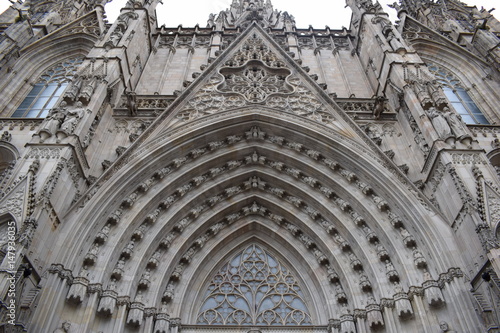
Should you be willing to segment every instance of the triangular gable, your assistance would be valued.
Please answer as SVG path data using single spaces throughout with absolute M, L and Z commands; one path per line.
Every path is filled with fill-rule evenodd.
M 217 58 L 203 72 L 152 125 L 147 132 L 151 133 L 147 142 L 164 132 L 184 125 L 199 118 L 232 109 L 247 107 L 265 107 L 274 109 L 278 112 L 290 113 L 311 120 L 328 127 L 343 135 L 360 140 L 354 122 L 335 103 L 295 60 L 288 55 L 261 27 L 254 23 Z
M 94 39 L 97 40 L 101 33 L 101 26 L 100 22 L 102 19 L 98 14 L 96 10 L 90 12 L 59 28 L 45 36 L 21 50 L 21 52 L 25 52 L 29 51 L 32 47 L 37 47 L 41 44 L 46 43 L 59 38 L 70 35 L 74 36 L 82 33 L 88 35 Z
M 500 193 L 495 189 L 487 184 L 485 184 L 485 190 L 486 212 L 485 217 L 489 226 L 493 230 L 495 230 L 497 226 L 500 221 Z
M 461 46 L 456 42 L 444 36 L 437 31 L 432 29 L 411 17 L 409 15 L 405 20 L 403 30 L 403 37 L 411 43 L 415 40 L 422 40 L 429 43 L 436 43 L 441 44 L 447 48 L 452 49 L 460 53 L 465 53 L 468 57 L 472 57 L 477 61 L 489 66 L 484 60 Z
M 21 223 L 25 219 L 26 215 L 26 210 L 28 206 L 27 202 L 29 193 L 30 193 L 29 186 L 28 176 L 26 176 L 13 187 L 12 187 L 0 201 L 0 215 L 6 214 L 10 214 L 16 220 L 17 230 L 20 230 Z

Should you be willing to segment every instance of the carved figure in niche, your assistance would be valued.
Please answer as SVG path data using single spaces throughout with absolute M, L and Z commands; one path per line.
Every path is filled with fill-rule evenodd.
M 441 331 L 441 332 L 456 333 L 456 331 L 451 331 L 449 330 L 449 326 L 447 322 L 443 321 L 442 320 L 439 324 Z
M 163 297 L 164 301 L 168 302 L 169 301 L 173 298 L 175 290 L 175 287 L 173 283 L 171 282 L 170 281 L 166 288 L 165 292 L 163 293 Z
M 54 330 L 53 333 L 66 333 L 70 332 L 70 328 L 71 326 L 70 322 L 66 321 L 62 323 L 61 327 Z
M 86 265 L 82 267 L 79 272 L 78 276 L 81 277 L 86 277 L 84 278 L 88 277 L 89 273 L 87 269 L 87 266 Z
M 133 242 L 135 241 L 131 241 L 126 245 L 125 249 L 132 251 L 133 251 L 135 243 Z
M 77 102 L 76 107 L 77 108 L 68 110 L 65 118 L 64 121 L 61 126 L 60 130 L 66 134 L 71 134 L 80 120 L 83 116 L 85 111 L 84 110 L 83 105 L 81 102 Z
M 122 271 L 125 265 L 125 262 L 123 258 L 120 258 L 117 263 L 115 267 L 117 269 L 121 269 Z
M 92 255 L 97 255 L 99 251 L 99 244 L 95 243 L 94 243 L 92 247 L 89 251 L 89 254 Z
M 122 26 L 117 26 L 111 35 L 110 34 L 109 42 L 105 44 L 110 44 L 113 46 L 117 46 L 124 34 L 124 31 Z
M 448 138 L 452 136 L 451 128 L 450 127 L 447 120 L 440 111 L 433 107 L 431 107 L 428 111 L 427 113 L 432 122 L 433 125 L 440 139 L 446 140 Z
M 465 129 L 465 128 L 462 122 L 454 111 L 452 111 L 448 108 L 444 108 L 443 110 L 445 119 L 448 123 L 451 130 L 456 137 L 457 139 L 461 140 L 465 138 L 469 138 L 470 136 Z
M 395 271 L 395 267 L 393 265 L 391 261 L 387 260 L 386 260 L 385 264 L 386 270 L 387 273 Z M 401 288 L 400 285 L 399 287 Z
M 117 286 L 116 281 L 113 277 L 113 280 L 112 278 L 108 286 L 108 290 L 110 290 L 115 291 Z
M 75 101 L 81 88 L 83 82 L 81 77 L 76 75 L 74 80 L 71 84 L 66 91 L 64 95 L 64 100 L 71 103 Z
M 395 35 L 392 30 L 390 30 L 388 31 L 387 40 L 394 51 L 396 51 L 396 52 L 405 50 L 405 48 L 401 42 Z
M 59 107 L 51 110 L 45 120 L 42 124 L 40 130 L 37 132 L 40 136 L 42 143 L 46 139 L 52 136 L 60 127 L 64 120 L 66 116 L 67 110 L 67 104 L 64 100 L 63 102 L 61 102 Z
M 136 94 L 133 92 L 126 92 L 127 100 L 127 106 L 129 111 L 131 115 L 136 115 L 137 113 Z
M 373 304 L 377 304 L 376 300 L 375 299 L 372 295 L 369 295 L 367 299 L 367 304 L 369 305 Z
M 142 275 L 141 280 L 148 280 L 149 282 L 151 274 L 150 272 L 150 269 L 147 269 L 145 273 Z
M 84 82 L 86 83 L 84 84 L 78 97 L 80 101 L 85 103 L 86 105 L 89 102 L 94 92 L 97 83 L 97 79 L 95 77 L 91 79 Z

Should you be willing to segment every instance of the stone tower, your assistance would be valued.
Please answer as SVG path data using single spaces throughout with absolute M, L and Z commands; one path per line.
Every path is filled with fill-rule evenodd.
M 106 22 L 102 1 L 38 1 L 15 2 L 0 18 L 0 259 L 0 332 L 142 332 L 146 333 L 261 332 L 363 333 L 372 332 L 500 332 L 500 179 L 500 117 L 500 24 L 489 11 L 454 1 L 403 0 L 393 5 L 400 20 L 392 24 L 384 8 L 370 0 L 346 0 L 353 13 L 349 29 L 299 28 L 290 13 L 275 9 L 269 0 L 233 0 L 226 11 L 209 15 L 206 27 L 158 27 L 155 9 L 159 0 L 128 1 L 113 25 Z

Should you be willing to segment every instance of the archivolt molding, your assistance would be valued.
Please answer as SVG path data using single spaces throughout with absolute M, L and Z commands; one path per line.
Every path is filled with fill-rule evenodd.
M 351 246 L 339 233 L 334 224 L 326 220 L 317 210 L 306 204 L 300 199 L 288 194 L 285 190 L 270 186 L 258 177 L 254 176 L 247 180 L 240 186 L 231 186 L 219 194 L 213 196 L 190 211 L 188 215 L 178 218 L 169 232 L 161 240 L 158 248 L 148 262 L 148 266 L 155 268 L 162 249 L 168 248 L 183 232 L 190 225 L 201 225 L 196 220 L 205 212 L 216 209 L 216 205 L 220 202 L 230 200 L 232 196 L 257 188 L 282 199 L 302 210 L 302 220 L 306 216 L 323 227 L 333 238 L 341 250 L 335 252 L 346 254 L 346 259 L 354 270 L 362 274 L 362 264 L 352 250 L 358 246 Z M 244 207 L 239 211 L 226 216 L 223 221 L 213 224 L 205 234 L 198 237 L 181 258 L 178 267 L 182 268 L 184 264 L 189 263 L 192 257 L 203 245 L 207 241 L 221 229 L 237 220 L 241 217 L 253 214 L 264 216 L 281 226 L 299 239 L 314 255 L 320 264 L 324 265 L 334 281 L 338 283 L 338 278 L 329 264 L 327 256 L 318 249 L 314 241 L 297 226 L 287 221 L 284 217 L 271 212 L 271 210 L 254 202 L 252 205 Z M 385 262 L 388 276 L 392 283 L 399 281 L 399 275 L 394 268 L 384 247 L 379 243 L 377 235 L 367 226 L 360 215 L 350 210 L 351 218 L 355 220 L 366 236 L 368 240 L 378 252 L 379 258 Z M 129 259 L 132 254 L 135 243 L 141 240 L 151 227 L 146 221 L 134 231 L 131 240 L 122 251 L 119 262 L 111 277 L 119 280 L 123 272 L 124 259 Z M 401 235 L 406 246 L 413 246 L 413 254 L 415 258 L 415 266 L 426 269 L 427 264 L 421 252 L 417 250 L 414 238 L 409 234 L 407 230 L 401 227 Z M 166 209 L 175 204 L 175 195 L 167 198 L 153 213 L 148 215 L 146 220 L 150 222 L 158 220 L 162 207 Z M 104 242 L 107 237 L 110 228 L 108 223 L 96 237 L 96 243 Z M 85 264 L 93 264 L 96 258 L 95 245 L 85 259 Z M 349 204 L 337 197 L 333 201 L 344 210 L 350 209 Z M 371 291 L 371 285 L 365 274 L 365 280 L 361 287 L 365 291 Z M 176 281 L 180 280 L 180 276 L 172 276 L 171 280 Z M 113 221 L 117 214 L 112 214 Z
M 267 122 L 273 123 L 277 110 L 258 107 L 258 110 L 245 108 L 227 111 L 208 117 L 204 117 L 178 128 L 169 130 L 151 142 L 145 143 L 138 149 L 131 149 L 117 160 L 112 166 L 92 187 L 79 204 L 81 208 L 98 192 L 100 187 L 118 171 L 129 172 L 134 166 L 131 162 L 141 160 L 142 165 L 151 156 L 148 152 L 160 149 L 163 151 L 174 144 L 178 144 L 180 139 L 185 135 L 196 137 L 206 130 L 226 132 L 232 126 L 242 126 L 237 124 L 261 118 L 263 124 Z M 337 148 L 334 153 L 347 163 L 355 164 L 359 167 L 364 168 L 353 156 L 362 156 L 372 163 L 378 163 L 380 172 L 374 172 L 373 168 L 364 170 L 363 173 L 371 174 L 376 177 L 383 176 L 388 169 L 392 174 L 391 179 L 395 178 L 409 190 L 426 209 L 431 210 L 426 199 L 404 175 L 396 166 L 392 165 L 388 158 L 380 151 L 380 156 L 375 152 L 368 150 L 349 136 L 342 135 L 338 131 L 321 126 L 312 121 L 287 113 L 282 113 L 278 115 L 288 121 L 288 126 L 276 128 L 288 136 L 291 132 L 300 133 L 303 127 L 307 127 L 308 132 L 311 128 L 328 140 L 333 140 L 330 144 Z M 313 146 L 318 143 L 309 138 L 303 138 Z M 134 145 L 144 140 L 141 135 Z M 388 179 L 380 179 L 380 183 L 385 183 Z M 213 123 L 222 118 L 222 122 L 218 124 Z
M 86 269 L 93 271 L 93 267 L 112 267 L 92 274 L 99 281 L 108 275 L 103 304 L 99 308 L 101 313 L 111 313 L 118 296 L 117 288 L 126 294 L 140 297 L 134 302 L 143 304 L 144 295 L 163 295 L 164 301 L 175 299 L 175 285 L 182 277 L 182 271 L 176 272 L 176 268 L 183 269 L 198 251 L 218 229 L 222 229 L 238 216 L 258 215 L 272 221 L 309 249 L 309 256 L 316 259 L 336 289 L 335 296 L 339 305 L 346 304 L 349 297 L 344 291 L 360 290 L 370 294 L 370 285 L 388 285 L 399 281 L 401 272 L 406 273 L 419 268 L 425 270 L 428 262 L 417 246 L 417 240 L 404 226 L 401 218 L 392 212 L 388 203 L 377 195 L 371 187 L 360 180 L 357 175 L 317 151 L 279 136 L 269 135 L 256 126 L 241 136 L 231 135 L 220 141 L 212 141 L 199 148 L 195 148 L 182 157 L 173 159 L 171 163 L 155 171 L 120 201 L 114 204 L 120 206 L 108 218 L 95 235 L 93 244 L 83 260 L 82 278 L 86 279 Z M 371 228 L 373 221 L 378 221 L 383 214 L 393 225 L 394 231 L 400 232 L 401 242 L 388 241 L 393 253 L 399 253 L 406 246 L 414 261 L 401 267 L 402 257 L 395 262 L 398 271 L 378 239 L 388 239 L 386 226 L 383 235 L 378 234 L 379 226 Z M 243 206 L 231 205 L 237 197 L 255 198 L 255 194 L 273 205 L 286 206 L 277 212 L 258 201 Z M 248 169 L 243 183 L 235 186 L 233 177 L 225 183 L 233 185 L 218 192 L 228 174 L 238 172 L 239 168 Z M 176 243 L 174 253 L 179 253 L 161 271 L 155 272 L 155 261 L 163 261 L 165 250 Z M 364 206 L 374 208 L 362 208 L 363 214 L 378 206 L 380 213 L 369 213 L 369 219 L 360 215 L 353 207 L 361 209 L 355 194 L 344 197 L 349 191 L 366 197 Z M 120 270 L 143 272 L 149 268 L 149 276 L 137 274 L 126 286 L 120 287 Z M 284 158 L 285 162 L 268 159 L 265 152 L 276 149 L 293 158 Z M 286 180 L 290 184 L 296 181 L 301 195 L 281 189 L 277 184 Z M 300 163 L 288 163 L 298 156 L 305 158 L 316 168 L 297 167 Z M 358 256 L 352 250 L 357 248 L 361 243 L 374 254 Z M 347 281 L 353 270 L 359 275 L 359 285 L 350 280 L 346 289 L 342 285 L 342 281 Z M 77 296 L 82 293 L 81 283 L 68 294 L 68 299 L 82 299 Z M 226 216 L 206 218 L 210 212 L 227 210 L 226 206 L 232 207 Z M 402 316 L 411 315 L 412 311 L 404 301 L 409 299 L 406 295 L 397 299 L 406 304 L 402 309 Z M 358 227 L 352 232 L 338 220 L 348 218 Z M 160 289 L 148 291 L 152 278 L 162 281 Z M 130 221 L 128 227 L 118 230 L 113 226 L 121 220 Z M 333 237 L 331 244 L 338 244 L 335 249 L 323 242 L 324 237 Z M 156 198 L 152 198 L 146 203 L 146 193 L 153 188 Z M 331 216 L 325 217 L 320 213 L 328 203 Z M 377 273 L 371 262 L 379 261 L 382 273 Z M 282 215 L 288 211 L 297 211 L 301 218 L 290 216 Z M 322 178 L 330 172 L 338 174 L 337 179 Z M 328 253 L 337 253 L 339 258 L 328 259 Z M 370 270 L 368 274 L 363 274 L 364 262 Z M 163 216 L 172 206 L 176 211 Z M 172 192 L 158 191 L 159 187 L 164 187 Z M 359 298 L 355 297 L 354 306 L 359 306 Z M 339 182 L 343 184 L 331 186 L 330 181 Z M 155 209 L 159 197 L 164 198 Z M 146 263 L 138 268 L 137 261 Z M 336 267 L 342 274 L 336 277 Z M 318 194 L 304 194 L 311 190 Z M 370 282 L 374 275 L 377 283 Z M 341 190 L 345 186 L 350 186 L 349 190 Z M 186 210 L 188 201 L 192 209 Z M 311 239 L 323 240 L 319 244 Z M 387 290 L 379 293 L 391 295 Z M 119 249 L 111 254 L 112 247 Z M 126 266 L 129 259 L 133 266 Z M 395 293 L 403 295 L 399 288 Z M 200 202 L 194 207 L 191 202 Z M 256 144 L 248 146 L 246 141 Z M 338 223 L 327 223 L 330 219 Z M 251 195 L 243 194 L 246 189 Z M 340 234 L 338 228 L 345 229 Z M 408 286 L 415 284 L 409 280 Z M 228 158 L 227 150 L 232 152 Z
M 191 191 L 198 190 L 201 184 L 237 168 L 254 164 L 266 166 L 285 173 L 301 181 L 317 191 L 317 195 L 323 195 L 335 203 L 339 211 L 346 211 L 350 219 L 354 219 L 372 243 L 377 243 L 378 239 L 374 232 L 365 224 L 363 219 L 357 212 L 353 211 L 349 203 L 335 194 L 333 190 L 322 184 L 316 179 L 301 170 L 285 166 L 286 163 L 270 160 L 254 151 L 254 153 L 238 160 L 229 161 L 223 165 L 211 168 L 204 174 L 196 176 L 186 183 L 182 184 L 171 194 L 165 193 L 162 197 L 166 198 L 151 213 L 147 215 L 144 223 L 135 230 L 133 238 L 142 239 L 143 235 L 149 228 L 149 224 L 159 219 L 169 207 L 175 204 L 183 197 L 187 196 Z M 245 186 L 231 186 L 221 193 L 214 195 L 207 200 L 191 210 L 190 214 L 180 219 L 179 225 L 174 226 L 177 232 L 182 232 L 187 225 L 193 222 L 193 218 L 198 216 L 219 202 L 227 200 L 233 195 L 237 194 L 244 188 L 248 189 L 255 187 L 263 190 L 267 187 L 256 177 L 252 177 L 251 180 L 247 180 Z M 277 197 L 285 200 L 298 208 L 302 207 L 304 212 L 315 220 L 319 219 L 322 223 L 327 224 L 316 209 L 305 204 L 302 199 L 294 196 L 282 189 L 271 186 L 266 190 Z M 108 220 L 114 225 L 124 210 L 131 208 L 138 199 L 141 194 L 152 186 L 154 179 L 150 179 L 138 186 L 138 190 L 125 197 L 119 209 L 112 214 Z M 383 199 L 375 195 L 370 187 L 357 179 L 354 174 L 342 169 L 339 174 L 351 181 L 367 195 L 380 210 L 386 210 L 389 206 Z M 401 218 L 389 211 L 389 217 L 394 226 L 403 234 L 409 247 L 415 246 L 415 240 L 402 225 Z M 330 163 L 332 168 L 337 168 L 337 164 L 327 159 L 326 163 Z M 109 233 L 109 226 L 104 227 L 105 233 Z M 167 172 L 164 167 L 159 174 Z M 254 182 L 252 186 L 247 185 L 250 181 Z M 93 246 L 91 252 L 97 251 Z M 181 163 L 177 159 L 173 163 Z M 196 154 L 202 153 L 196 150 Z M 318 152 L 310 152 L 314 155 Z M 330 224 L 329 229 L 333 227 Z
M 242 140 L 241 136 L 228 136 L 225 140 L 212 142 L 203 148 L 194 150 L 184 157 L 174 159 L 170 165 L 156 171 L 153 176 L 138 186 L 134 192 L 128 194 L 122 201 L 122 208 L 126 208 L 132 206 L 136 200 L 142 197 L 142 193 L 146 191 L 151 186 L 165 175 L 203 155 L 221 148 L 225 148 Z M 266 140 L 279 146 L 284 146 L 301 153 L 311 159 L 314 164 L 315 158 L 325 165 L 330 165 L 329 168 L 338 169 L 339 174 L 349 179 L 359 186 L 363 186 L 359 181 L 355 181 L 356 175 L 341 167 L 335 162 L 325 157 L 319 152 L 307 148 L 300 144 L 286 141 L 283 137 L 269 136 Z M 269 167 L 281 169 L 280 172 L 288 170 L 288 174 L 295 174 L 297 178 L 314 182 L 308 174 L 289 167 L 285 167 L 283 163 L 279 161 L 269 161 Z M 211 169 L 207 166 L 210 172 L 204 175 L 200 175 L 201 179 L 227 171 L 239 165 L 248 164 L 244 159 L 240 161 L 232 161 L 226 165 Z M 183 185 L 178 183 L 179 188 L 174 195 L 182 196 L 192 188 L 196 187 L 196 183 L 201 181 L 198 179 L 191 179 L 188 183 Z M 266 134 L 257 129 L 246 133 L 247 139 L 251 139 L 254 135 L 264 137 Z M 381 203 L 383 199 L 373 195 L 373 200 Z M 164 193 L 164 197 L 168 198 L 173 197 Z M 253 157 L 247 157 L 249 161 Z M 382 208 L 386 204 L 381 204 Z M 322 186 L 318 185 L 320 190 Z M 151 209 L 155 209 L 151 205 Z M 189 179 L 185 178 L 186 182 Z M 424 239 L 428 237 L 424 236 Z

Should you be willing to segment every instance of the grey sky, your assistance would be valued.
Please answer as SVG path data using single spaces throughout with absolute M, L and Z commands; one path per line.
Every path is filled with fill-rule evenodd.
M 316 28 L 324 28 L 326 24 L 333 29 L 339 29 L 343 26 L 348 27 L 350 22 L 351 12 L 350 8 L 345 8 L 345 0 L 309 0 L 305 1 L 275 0 L 271 0 L 274 8 L 280 11 L 286 11 L 295 17 L 297 28 L 306 28 L 310 25 Z M 228 8 L 232 0 L 215 0 L 211 1 L 203 0 L 178 1 L 168 0 L 163 0 L 163 4 L 158 5 L 157 11 L 159 26 L 164 24 L 168 27 L 175 27 L 181 24 L 185 27 L 194 27 L 197 23 L 202 27 L 206 26 L 207 20 L 210 13 L 217 13 Z M 114 0 L 105 7 L 110 21 L 117 17 L 119 10 L 126 2 L 126 0 Z M 498 7 L 498 0 L 465 0 L 464 2 L 470 5 L 475 5 L 480 9 L 482 5 L 487 9 L 494 8 L 493 3 L 496 2 Z M 387 4 L 395 2 L 395 0 L 379 0 L 384 9 L 391 17 L 393 21 L 397 19 L 395 11 L 391 8 L 387 7 Z M 500 15 L 494 12 L 497 17 Z
M 310 25 L 316 28 L 324 28 L 326 24 L 333 29 L 339 29 L 343 26 L 348 27 L 351 14 L 350 8 L 344 8 L 345 4 L 345 0 L 309 0 L 305 1 L 275 0 L 271 0 L 275 9 L 282 11 L 287 11 L 295 17 L 298 28 L 306 28 Z M 160 26 L 164 24 L 168 27 L 175 27 L 181 24 L 185 27 L 194 27 L 198 22 L 201 27 L 205 27 L 209 13 L 217 13 L 228 8 L 232 0 L 193 0 L 185 1 L 163 0 L 164 5 L 160 4 L 157 8 L 158 21 Z M 106 6 L 106 10 L 110 23 L 118 16 L 120 8 L 124 6 L 127 0 L 114 0 Z M 498 0 L 463 0 L 470 5 L 475 5 L 480 9 L 482 5 L 487 9 L 493 8 L 496 1 L 498 7 Z M 385 11 L 395 19 L 395 11 L 387 7 L 387 3 L 392 3 L 396 0 L 379 0 Z M 0 12 L 3 12 L 11 3 L 7 0 L 0 0 Z M 500 14 L 495 11 L 497 19 Z

